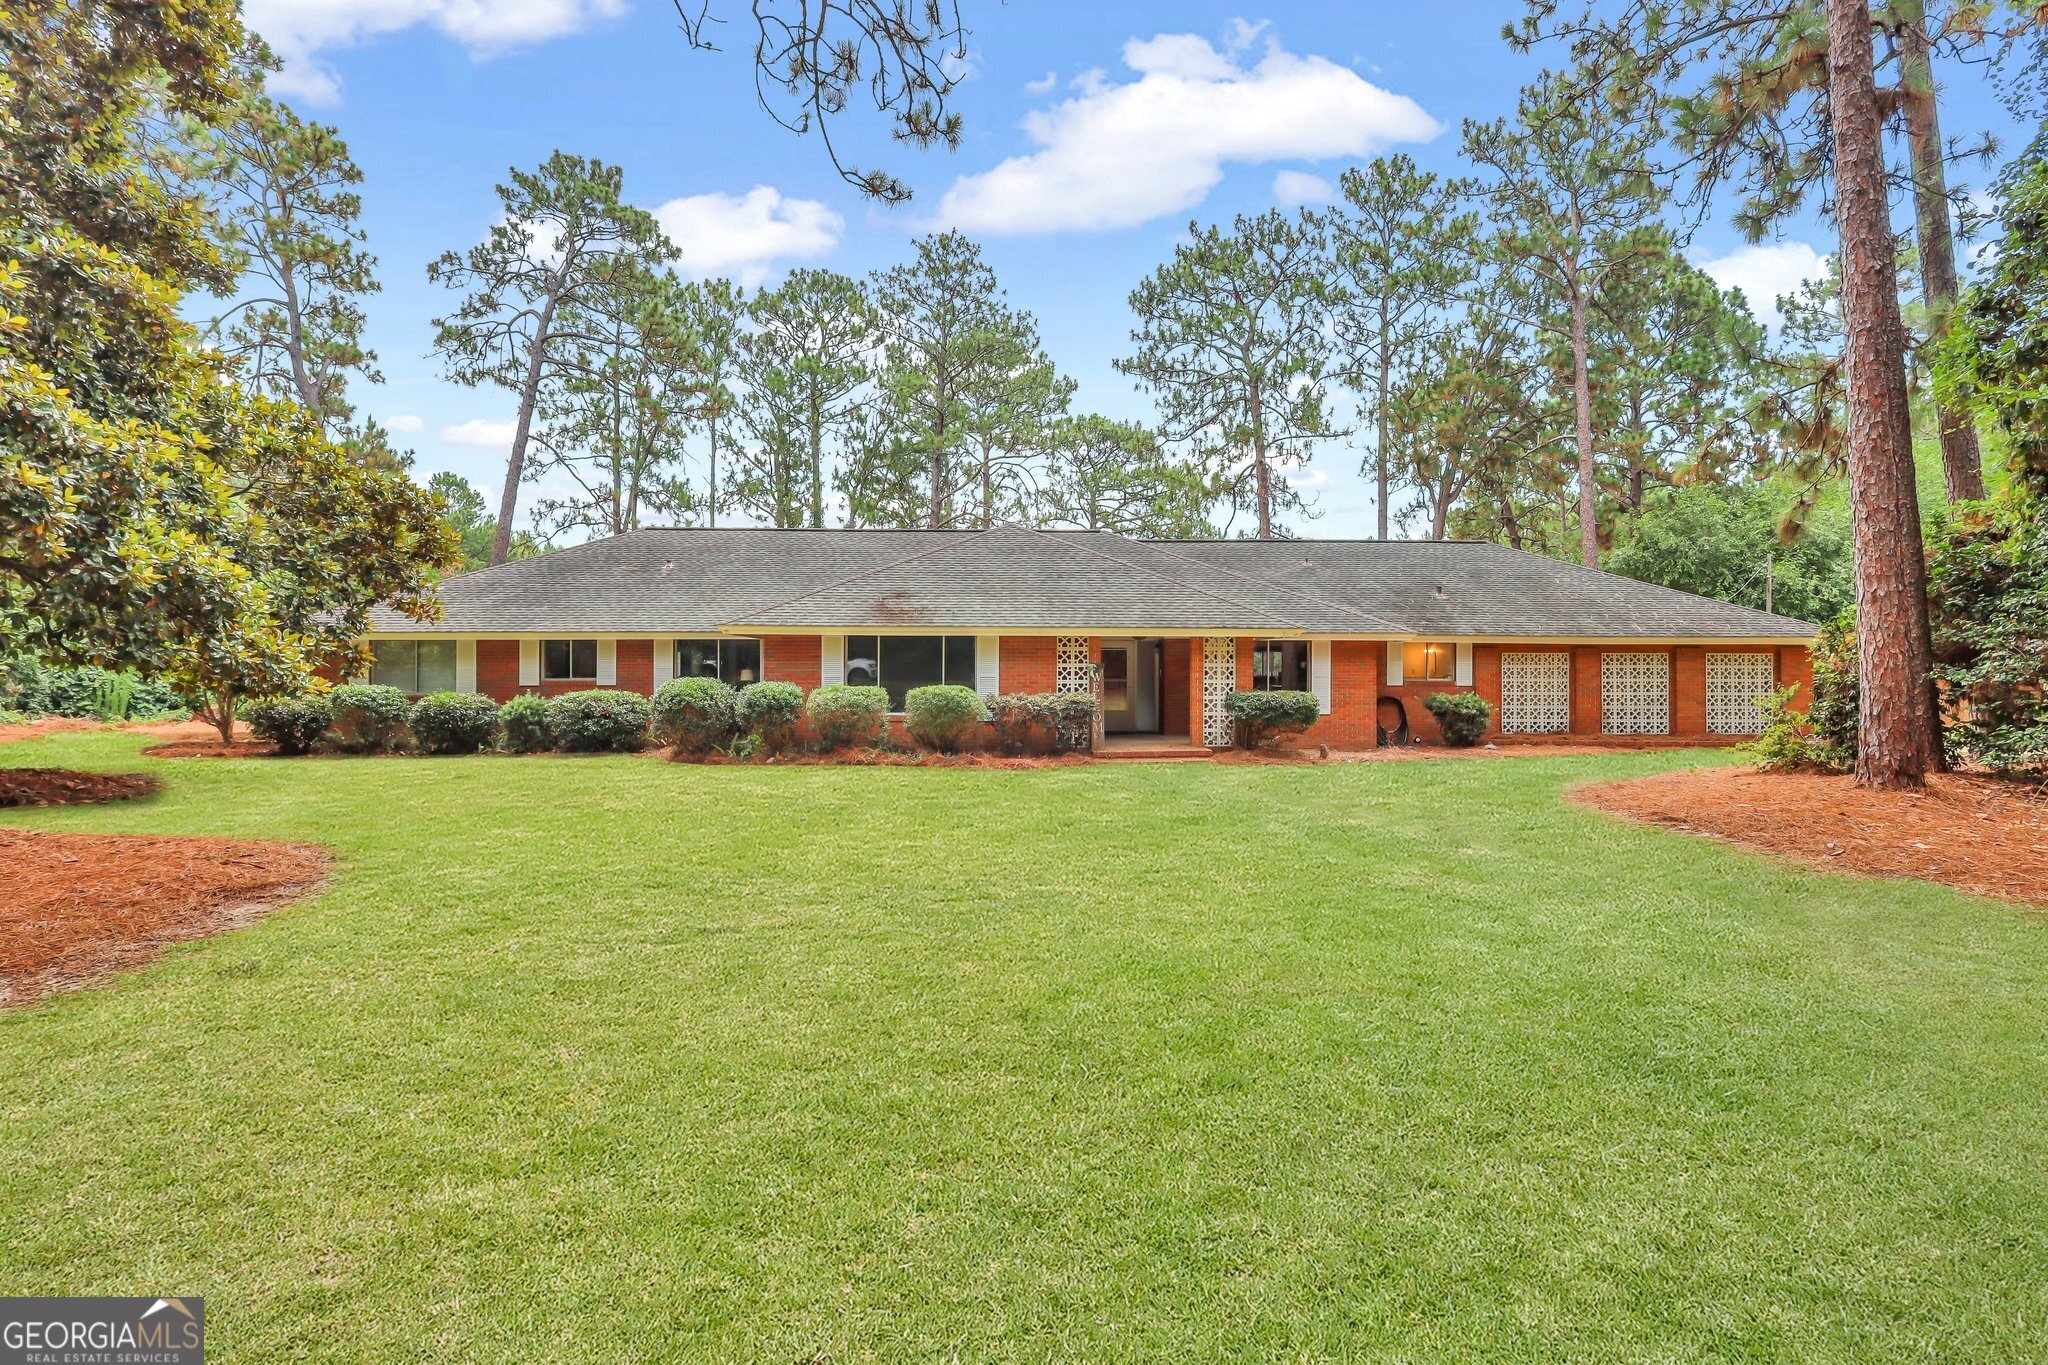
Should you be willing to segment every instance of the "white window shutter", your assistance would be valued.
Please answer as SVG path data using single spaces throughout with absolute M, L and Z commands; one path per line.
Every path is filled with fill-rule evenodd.
M 652 675 L 653 687 L 657 690 L 664 684 L 672 680 L 674 676 L 674 640 L 666 638 L 657 638 L 652 643 L 653 652 Z
M 1311 690 L 1318 699 L 1320 713 L 1326 715 L 1331 714 L 1333 702 L 1331 643 L 1328 639 L 1318 639 L 1310 641 L 1309 677 Z
M 838 685 L 844 683 L 844 637 L 839 635 L 826 635 L 821 638 L 821 686 Z
M 604 639 L 597 642 L 597 656 L 596 683 L 600 686 L 616 686 L 617 682 L 616 649 L 617 641 L 609 639 Z
M 976 691 L 984 697 L 1001 694 L 1000 671 L 1000 637 L 986 634 L 976 636 Z
M 1388 641 L 1387 647 L 1386 686 L 1401 686 L 1404 682 L 1404 644 L 1399 641 Z
M 521 686 L 537 686 L 540 681 L 541 646 L 538 640 L 527 639 L 520 641 L 519 674 L 519 682 Z
M 474 639 L 462 639 L 457 641 L 456 667 L 456 692 L 473 695 L 477 690 L 476 643 Z
M 1461 642 L 1455 645 L 1455 684 L 1459 686 L 1472 686 L 1474 681 L 1473 660 L 1473 645 L 1469 642 Z

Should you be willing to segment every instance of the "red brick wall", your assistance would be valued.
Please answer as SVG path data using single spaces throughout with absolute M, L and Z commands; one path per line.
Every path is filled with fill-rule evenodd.
M 479 639 L 476 646 L 477 690 L 501 704 L 523 691 L 519 683 L 519 641 L 504 639 Z
M 1331 709 L 1294 743 L 1302 746 L 1327 744 L 1333 749 L 1348 751 L 1374 748 L 1377 744 L 1377 705 L 1381 693 L 1385 645 L 1374 641 L 1334 641 L 1330 643 Z
M 1165 735 L 1189 735 L 1190 700 L 1189 683 L 1191 641 L 1186 638 L 1169 638 L 1161 641 L 1161 683 L 1160 716 L 1161 732 Z
M 784 681 L 796 684 L 808 694 L 822 684 L 822 648 L 820 636 L 764 636 L 761 640 L 763 680 Z
M 999 641 L 1000 685 L 1004 693 L 1049 693 L 1057 689 L 1056 639 L 1050 636 L 1002 636 Z
M 649 696 L 653 694 L 653 653 L 655 641 L 648 639 L 623 639 L 616 642 L 616 685 L 621 690 L 630 690 Z
M 1776 678 L 1779 688 L 1796 685 L 1799 689 L 1792 702 L 1794 708 L 1803 711 L 1810 709 L 1814 702 L 1812 661 L 1808 646 L 1786 646 L 1777 649 Z

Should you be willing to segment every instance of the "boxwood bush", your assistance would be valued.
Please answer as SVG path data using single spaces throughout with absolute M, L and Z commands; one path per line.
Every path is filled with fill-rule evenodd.
M 852 747 L 872 747 L 880 742 L 886 730 L 889 700 L 885 688 L 830 684 L 814 690 L 806 700 L 806 715 L 821 744 L 827 748 Z
M 483 695 L 444 691 L 426 695 L 414 703 L 410 717 L 410 725 L 415 741 L 422 750 L 431 754 L 471 754 L 490 747 L 497 737 L 499 708 L 493 700 Z
M 651 709 L 648 698 L 634 692 L 622 690 L 596 689 L 567 693 L 554 698 L 547 703 L 547 724 L 557 749 L 575 752 L 636 752 L 648 746 Z
M 410 708 L 404 693 L 394 687 L 379 685 L 346 685 L 335 688 L 329 695 L 332 733 L 337 747 L 350 753 L 381 753 L 396 750 L 405 743 Z
M 905 731 L 920 744 L 941 753 L 955 753 L 972 746 L 986 713 L 982 700 L 971 688 L 954 685 L 935 685 L 911 689 L 906 696 Z
M 651 707 L 654 740 L 678 756 L 701 757 L 712 749 L 727 745 L 740 731 L 739 701 L 734 689 L 715 678 L 691 677 L 667 681 L 655 693 Z
M 1231 721 L 1239 744 L 1254 749 L 1268 746 L 1287 736 L 1301 733 L 1314 724 L 1320 713 L 1320 704 L 1312 692 L 1275 690 L 1271 691 L 1233 691 L 1225 700 L 1225 714 Z
M 738 693 L 739 720 L 750 736 L 769 754 L 781 754 L 794 744 L 798 727 L 804 715 L 804 694 L 798 685 L 782 681 L 764 681 L 745 688 Z
M 509 699 L 499 710 L 500 741 L 503 748 L 513 753 L 537 753 L 553 748 L 554 740 L 548 721 L 548 703 L 544 697 L 524 692 Z
M 273 743 L 282 755 L 305 755 L 330 728 L 331 716 L 328 698 L 320 696 L 262 700 L 249 707 L 246 716 L 254 734 Z
M 1438 722 L 1446 745 L 1453 747 L 1471 747 L 1483 736 L 1493 713 L 1492 703 L 1476 693 L 1450 693 L 1438 692 L 1425 697 L 1423 705 Z

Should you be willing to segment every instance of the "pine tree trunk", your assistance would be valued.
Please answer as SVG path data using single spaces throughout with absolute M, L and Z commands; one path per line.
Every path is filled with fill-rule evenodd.
M 1837 220 L 1840 231 L 1847 437 L 1856 583 L 1860 696 L 1857 783 L 1880 788 L 1917 788 L 1934 762 L 1936 723 L 1929 684 L 1931 649 L 1900 312 L 1875 93 L 1870 15 L 1866 0 L 1828 0 L 1829 68 Z
M 1388 390 L 1390 382 L 1391 358 L 1386 338 L 1389 326 L 1387 300 L 1383 293 L 1380 300 L 1380 335 L 1378 384 L 1376 396 L 1377 418 L 1376 472 L 1377 492 L 1377 537 L 1383 541 L 1390 539 L 1388 444 L 1389 437 Z
M 1929 340 L 1937 345 L 1947 335 L 1951 310 L 1959 288 L 1937 108 L 1925 22 L 1917 4 L 1907 16 L 1900 37 L 1901 73 L 1913 179 L 1923 298 L 1928 310 Z M 1936 410 L 1946 489 L 1951 502 L 1979 500 L 1985 496 L 1980 446 L 1974 424 L 1967 414 L 1938 403 Z
M 565 285 L 569 258 L 565 258 L 563 267 L 559 269 L 536 324 L 529 350 L 527 369 L 522 382 L 517 426 L 507 469 L 489 563 L 495 567 L 507 562 L 529 434 L 546 361 L 546 348 L 550 341 L 552 317 L 562 289 Z
M 1575 278 L 1569 298 L 1578 466 L 1578 513 L 1582 564 L 1597 569 L 1599 560 L 1596 477 L 1592 425 L 1589 366 L 1589 347 L 1586 328 L 1585 303 Z
M 1263 405 L 1259 387 L 1255 383 L 1251 388 L 1249 405 L 1253 447 L 1255 496 L 1257 516 L 1257 539 L 1272 539 L 1271 495 L 1270 472 L 1267 460 L 1267 449 L 1263 429 Z

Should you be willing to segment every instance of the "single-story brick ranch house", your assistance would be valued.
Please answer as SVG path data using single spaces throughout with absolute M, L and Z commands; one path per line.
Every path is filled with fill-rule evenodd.
M 1493 703 L 1497 735 L 1636 743 L 1711 742 L 1756 731 L 1759 698 L 1786 684 L 1810 687 L 1810 624 L 1482 542 L 1276 540 L 1142 541 L 1103 532 L 1048 532 L 1004 526 L 979 531 L 649 528 L 446 579 L 443 618 L 426 626 L 386 612 L 373 620 L 374 680 L 414 693 L 453 688 L 495 697 L 613 687 L 649 694 L 673 676 L 713 675 L 739 687 L 756 680 L 881 685 L 899 709 L 908 689 L 944 681 L 989 693 L 1101 689 L 1106 734 L 1214 747 L 1230 743 L 1222 705 L 1230 691 L 1281 688 L 1314 692 L 1323 716 L 1301 741 L 1345 750 L 1441 737 L 1422 700 L 1435 691 L 1477 691 Z

